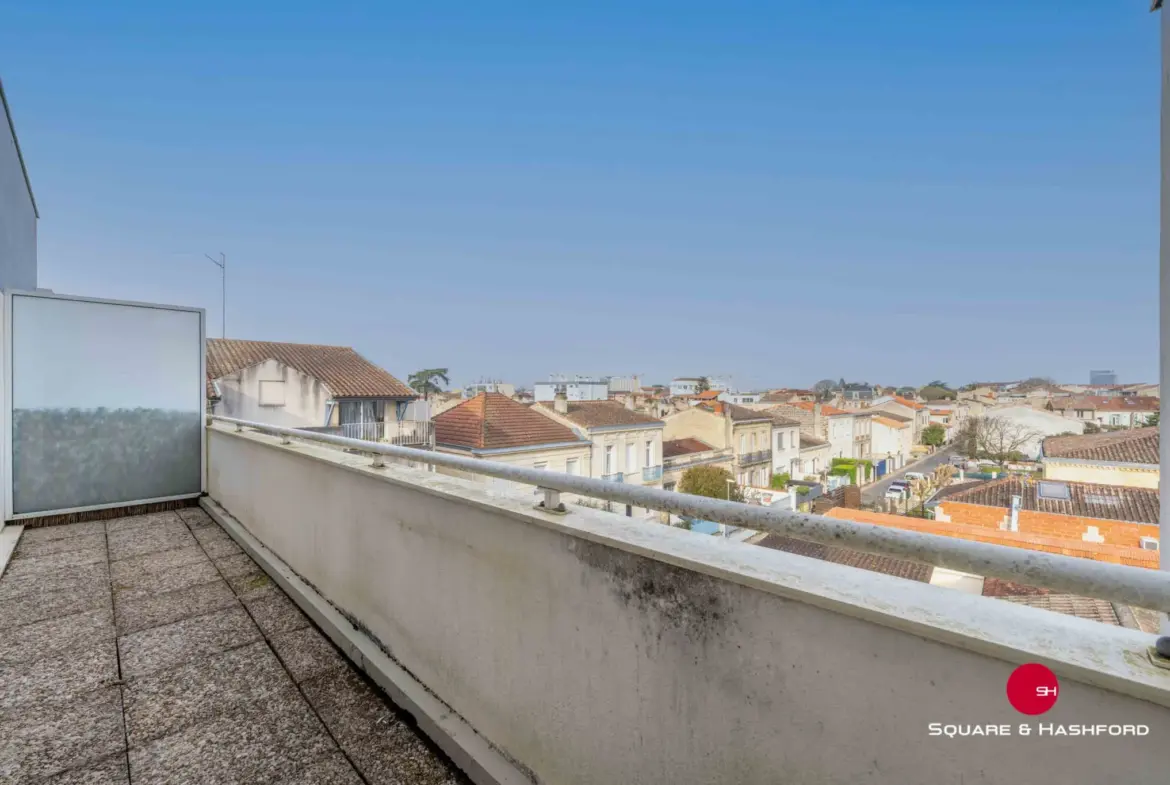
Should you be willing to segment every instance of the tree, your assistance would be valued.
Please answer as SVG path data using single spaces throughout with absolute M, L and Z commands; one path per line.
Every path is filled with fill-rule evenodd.
M 697 381 L 697 389 L 699 393 L 705 392 L 710 389 L 710 383 L 708 377 L 702 375 Z
M 832 390 L 836 383 L 830 379 L 822 379 L 814 384 L 813 389 L 815 393 L 824 393 Z
M 942 425 L 936 423 L 932 423 L 922 430 L 921 441 L 923 445 L 937 447 L 942 446 L 945 441 L 946 432 Z
M 1142 427 L 1158 427 L 1160 420 L 1160 412 L 1154 412 L 1147 418 Z
M 742 492 L 729 471 L 720 467 L 707 465 L 693 467 L 685 471 L 679 483 L 678 490 L 683 493 L 733 501 L 743 501 Z
M 934 380 L 929 383 L 926 387 L 938 387 L 950 390 L 946 382 L 939 380 Z
M 444 385 L 449 384 L 448 368 L 421 369 L 408 377 L 408 385 L 423 396 L 424 400 L 428 400 L 430 394 L 442 392 L 442 388 L 438 382 L 440 381 Z
M 948 400 L 952 400 L 957 397 L 956 393 L 943 386 L 932 384 L 922 388 L 919 392 L 920 397 L 927 401 Z
M 1025 450 L 1023 449 L 1044 436 L 1041 432 L 1020 423 L 996 416 L 988 416 L 973 419 L 970 424 L 977 454 L 990 459 L 1003 466 Z

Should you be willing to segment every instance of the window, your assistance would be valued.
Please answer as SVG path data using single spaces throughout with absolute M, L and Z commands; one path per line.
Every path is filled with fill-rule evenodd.
M 777 433 L 777 450 L 784 450 L 785 446 L 785 437 L 784 432 L 781 431 Z
M 747 439 L 746 434 L 741 434 L 740 441 L 740 453 L 743 454 L 748 452 L 747 447 Z
M 613 463 L 614 465 L 614 447 L 610 445 L 605 446 L 604 463 L 604 474 L 608 475 L 614 472 Z
M 644 466 L 648 468 L 654 465 L 653 452 L 653 442 L 648 439 L 645 443 L 645 461 Z
M 757 448 L 757 435 L 754 431 L 751 435 L 751 443 L 752 451 L 755 452 Z
M 632 442 L 626 443 L 625 468 L 625 472 L 633 472 L 637 468 L 636 449 L 636 445 Z
M 259 404 L 262 406 L 285 406 L 285 383 L 282 381 L 259 381 Z
M 570 475 L 578 475 L 578 459 L 572 458 L 574 459 L 567 459 L 566 464 L 566 473 Z
M 663 485 L 664 490 L 669 491 L 676 491 L 676 482 L 668 482 Z

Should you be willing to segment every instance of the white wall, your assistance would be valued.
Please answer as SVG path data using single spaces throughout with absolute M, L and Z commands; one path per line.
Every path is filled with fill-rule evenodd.
M 799 435 L 799 426 L 773 426 L 772 437 L 772 454 L 773 458 L 772 467 L 773 474 L 792 473 L 792 461 L 800 459 Z
M 218 380 L 222 399 L 215 409 L 215 413 L 224 416 L 286 427 L 316 427 L 325 426 L 326 402 L 332 397 L 328 387 L 318 380 L 273 359 L 269 359 Z M 284 381 L 285 406 L 260 405 L 260 381 Z
M 849 458 L 854 457 L 853 431 L 854 417 L 838 416 L 825 418 L 828 439 L 830 443 L 831 457 Z
M 984 416 L 1002 418 L 1032 430 L 1038 431 L 1042 436 L 1027 443 L 1020 451 L 1032 459 L 1038 457 L 1043 438 L 1069 432 L 1080 434 L 1084 432 L 1084 423 L 1049 412 L 1036 410 L 1026 406 L 987 409 Z
M 534 512 L 531 497 L 501 498 L 470 482 L 397 467 L 367 469 L 368 460 L 306 445 L 282 447 L 274 437 L 214 429 L 209 436 L 209 493 L 289 566 L 379 639 L 391 656 L 490 742 L 544 783 L 581 783 L 871 783 L 889 785 L 957 783 L 962 772 L 987 785 L 1042 782 L 1165 784 L 1167 751 L 1158 737 L 1170 722 L 1170 677 L 1144 660 L 1150 635 L 1012 604 L 576 507 L 563 517 Z M 1030 721 L 1009 706 L 1003 688 L 1014 666 L 1042 660 L 1062 679 L 1059 701 L 1045 723 L 1146 723 L 1153 734 L 1145 739 L 931 738 L 928 723 L 1019 723 Z
M 4 109 L 0 106 L 0 289 L 33 290 L 37 289 L 37 222 L 33 201 L 28 189 L 18 154 L 16 139 Z

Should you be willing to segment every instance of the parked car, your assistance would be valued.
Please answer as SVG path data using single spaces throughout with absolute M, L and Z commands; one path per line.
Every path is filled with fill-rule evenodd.
M 907 484 L 914 480 L 922 480 L 926 479 L 926 475 L 918 472 L 908 472 L 902 476 Z
M 896 481 L 890 485 L 885 495 L 885 498 L 899 500 L 905 497 L 909 490 L 909 486 L 904 482 L 900 481 Z
M 948 460 L 950 465 L 957 468 L 965 468 L 968 464 L 968 459 L 963 456 L 957 455 L 951 455 Z

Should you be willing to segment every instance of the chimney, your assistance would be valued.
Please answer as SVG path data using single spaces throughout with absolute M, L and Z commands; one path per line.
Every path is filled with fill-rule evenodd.
M 820 403 L 814 403 L 813 412 L 813 429 L 815 437 L 824 437 L 826 434 L 823 421 L 822 409 L 823 405 Z
M 563 415 L 566 415 L 568 411 L 568 405 L 567 397 L 564 391 L 557 391 L 554 396 L 553 407 L 556 412 Z

